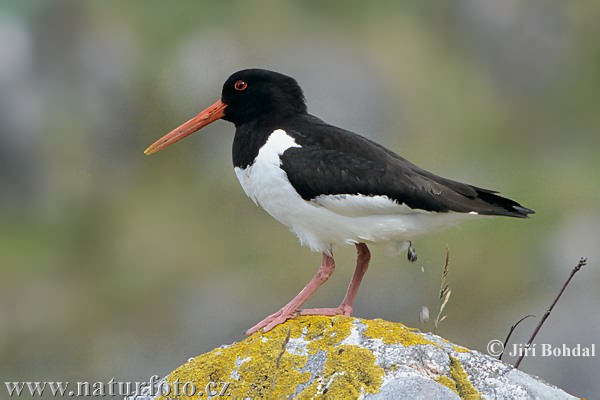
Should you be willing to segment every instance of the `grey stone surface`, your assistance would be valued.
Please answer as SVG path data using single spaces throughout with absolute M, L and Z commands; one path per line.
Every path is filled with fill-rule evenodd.
M 365 399 L 455 399 L 460 399 L 459 395 L 447 387 L 440 384 L 430 379 L 419 376 L 399 376 L 382 386 L 379 393 L 365 396 Z
M 210 353 L 195 357 L 161 381 L 166 382 L 184 376 L 206 376 L 207 371 L 213 376 L 211 366 L 215 361 L 224 374 L 215 379 L 231 381 L 232 395 L 236 397 L 268 397 L 273 388 L 270 373 L 260 374 L 266 382 L 254 382 L 257 376 L 248 373 L 248 368 L 269 371 L 280 377 L 297 375 L 303 377 L 295 381 L 280 382 L 290 388 L 282 397 L 348 397 L 343 388 L 350 388 L 362 399 L 447 399 L 470 398 L 505 399 L 576 399 L 558 388 L 487 355 L 458 346 L 430 333 L 422 333 L 398 324 L 380 320 L 366 320 L 344 317 L 335 317 L 331 320 L 316 320 L 311 317 L 303 317 L 289 322 L 268 333 L 254 335 L 241 342 L 219 348 L 217 359 Z M 287 356 L 296 361 L 291 370 L 282 371 L 279 364 L 273 369 L 267 364 L 273 360 L 282 360 Z M 247 393 L 255 386 L 268 388 L 261 392 Z M 225 370 L 220 360 L 234 360 Z M 137 399 L 151 399 L 147 392 Z M 356 363 L 344 353 L 358 357 Z M 328 344 L 324 347 L 312 346 L 324 342 Z M 207 383 L 198 381 L 197 386 L 202 387 Z M 344 366 L 332 370 L 331 365 Z

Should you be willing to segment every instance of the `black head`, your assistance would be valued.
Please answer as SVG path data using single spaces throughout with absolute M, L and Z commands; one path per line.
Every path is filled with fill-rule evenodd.
M 301 88 L 293 78 L 276 72 L 260 69 L 245 69 L 232 74 L 223 85 L 221 101 L 226 105 L 222 119 L 232 122 L 237 126 L 250 122 L 258 120 L 276 121 L 295 113 L 306 113 L 305 99 Z
M 294 79 L 283 74 L 261 69 L 247 69 L 235 73 L 228 78 L 223 87 L 221 99 L 201 112 L 197 115 L 158 140 L 145 150 L 146 155 L 153 154 L 173 144 L 219 119 L 223 119 L 232 122 L 238 127 L 247 123 L 258 122 L 269 124 L 275 123 L 294 114 L 306 113 L 306 107 L 302 90 Z

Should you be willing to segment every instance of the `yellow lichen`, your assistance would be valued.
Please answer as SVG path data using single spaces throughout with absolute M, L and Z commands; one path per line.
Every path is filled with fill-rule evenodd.
M 330 349 L 324 368 L 323 374 L 301 393 L 299 398 L 313 398 L 321 395 L 332 398 L 355 398 L 366 394 L 379 393 L 385 371 L 375 363 L 376 358 L 370 350 L 353 345 L 341 345 Z
M 435 379 L 436 381 L 437 382 L 449 388 L 453 391 L 458 394 L 458 391 L 456 387 L 456 382 L 446 376 L 442 375 Z
M 471 351 L 467 348 L 457 345 L 453 345 L 452 347 L 456 352 L 461 353 L 467 353 Z
M 171 387 L 176 380 L 181 383 L 186 382 L 192 382 L 198 390 L 203 390 L 209 382 L 229 382 L 228 395 L 235 397 L 284 397 L 293 394 L 298 385 L 308 381 L 311 373 L 298 371 L 307 362 L 308 356 L 291 354 L 287 352 L 282 352 L 282 344 L 288 338 L 295 338 L 300 337 L 302 330 L 302 324 L 294 323 L 286 323 L 278 326 L 266 334 L 256 334 L 227 348 L 218 348 L 201 356 L 195 358 L 172 372 L 166 380 Z M 197 396 L 187 397 L 178 395 L 178 399 L 198 398 Z M 233 379 L 232 376 L 239 376 L 239 379 Z
M 444 375 L 438 376 L 435 381 L 449 388 L 456 393 L 463 399 L 478 399 L 482 398 L 481 394 L 476 390 L 468 379 L 468 375 L 457 358 L 450 356 L 450 378 Z
M 376 363 L 376 357 L 370 350 L 354 345 L 340 343 L 350 336 L 356 319 L 343 316 L 330 317 L 314 316 L 304 316 L 287 322 L 266 333 L 256 333 L 243 341 L 224 348 L 219 348 L 191 360 L 171 373 L 167 378 L 167 382 L 172 388 L 177 381 L 180 386 L 188 382 L 204 393 L 208 382 L 218 383 L 212 389 L 220 389 L 219 382 L 230 382 L 226 395 L 234 397 L 284 398 L 296 395 L 296 390 L 301 390 L 297 397 L 304 398 L 320 397 L 347 398 L 379 392 L 385 371 Z M 439 346 L 403 325 L 380 320 L 369 321 L 361 320 L 366 327 L 364 337 L 381 339 L 384 343 L 409 345 L 428 344 Z M 302 370 L 309 358 L 320 352 L 326 353 L 326 360 L 322 371 L 309 383 L 312 373 Z M 454 366 L 451 370 L 451 378 L 440 377 L 440 383 L 446 384 L 456 376 L 455 391 L 467 393 L 468 386 L 458 384 L 461 368 Z M 300 339 L 295 345 L 296 350 L 301 342 L 306 343 L 305 349 L 292 352 L 286 350 L 287 342 Z M 198 394 L 189 397 L 181 393 L 173 397 L 180 399 L 198 398 Z
M 320 350 L 326 350 L 330 347 L 336 345 L 348 337 L 351 332 L 353 318 L 344 316 L 327 317 L 319 316 L 310 316 L 297 319 L 306 329 L 304 340 L 309 341 L 308 348 L 309 354 L 313 354 Z
M 361 320 L 368 327 L 363 334 L 367 337 L 381 339 L 387 344 L 401 344 L 405 346 L 409 346 L 421 344 L 423 345 L 428 344 L 439 346 L 438 344 L 428 340 L 421 335 L 416 333 L 411 329 L 399 323 L 395 323 L 379 319 L 373 320 Z
M 457 358 L 450 356 L 450 377 L 454 382 L 456 387 L 456 391 L 462 399 L 479 399 L 483 397 L 473 386 L 469 380 L 468 375 Z

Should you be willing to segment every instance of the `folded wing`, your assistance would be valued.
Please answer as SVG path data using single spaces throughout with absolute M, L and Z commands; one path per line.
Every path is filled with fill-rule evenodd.
M 376 144 L 377 149 L 364 149 L 367 156 L 374 151 L 385 152 L 385 157 L 375 160 L 371 157 L 363 157 L 355 152 L 349 153 L 334 149 L 326 149 L 308 146 L 288 149 L 283 153 L 281 168 L 285 171 L 290 182 L 302 197 L 341 214 L 355 216 L 378 214 L 392 214 L 426 212 L 444 213 L 449 211 L 487 215 L 497 215 L 524 218 L 533 212 L 514 201 L 500 196 L 493 191 L 439 177 L 418 167 L 392 152 Z M 364 138 L 367 147 L 373 143 Z

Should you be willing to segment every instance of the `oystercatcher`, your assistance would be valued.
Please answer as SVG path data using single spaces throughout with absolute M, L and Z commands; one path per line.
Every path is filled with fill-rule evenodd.
M 302 244 L 322 253 L 322 261 L 317 273 L 299 294 L 277 312 L 267 317 L 246 332 L 250 334 L 260 329 L 267 331 L 279 324 L 298 315 L 351 315 L 357 290 L 369 264 L 371 254 L 366 244 L 385 243 L 402 250 L 409 248 L 410 241 L 467 220 L 493 215 L 523 218 L 535 212 L 514 201 L 500 196 L 494 191 L 443 178 L 418 167 L 392 151 L 360 135 L 331 125 L 308 113 L 302 89 L 292 77 L 263 69 L 245 69 L 232 74 L 223 85 L 221 99 L 154 143 L 144 152 L 149 155 L 163 149 L 219 119 L 232 122 L 236 128 L 232 150 L 234 170 L 246 194 L 272 216 L 296 234 Z M 330 277 L 335 266 L 332 250 L 334 245 L 355 245 L 357 252 L 356 268 L 342 303 L 336 308 L 299 309 L 312 293 Z

